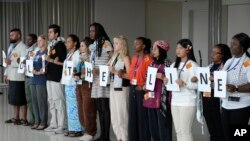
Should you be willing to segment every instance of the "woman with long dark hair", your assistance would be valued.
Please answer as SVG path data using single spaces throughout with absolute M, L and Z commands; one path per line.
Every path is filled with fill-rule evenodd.
M 94 141 L 110 141 L 109 135 L 110 125 L 110 110 L 109 106 L 110 88 L 109 86 L 105 87 L 100 86 L 99 83 L 99 65 L 107 65 L 109 60 L 110 60 L 113 50 L 112 45 L 109 38 L 102 25 L 98 23 L 94 23 L 90 25 L 90 30 L 89 34 L 91 39 L 94 40 L 94 43 L 90 45 L 91 57 L 91 62 L 93 65 L 93 79 L 91 97 L 95 99 L 96 103 L 96 106 L 99 116 L 101 131 L 101 136 Z
M 74 78 L 73 75 L 71 79 L 65 79 L 65 81 L 63 76 L 62 78 L 62 82 L 65 86 L 65 91 L 66 107 L 68 122 L 68 132 L 64 134 L 66 135 L 64 136 L 74 137 L 81 136 L 82 134 L 82 130 L 83 130 L 79 120 L 78 111 L 77 99 L 76 92 L 76 82 L 75 77 Z M 79 63 L 79 50 L 78 50 L 80 46 L 79 38 L 75 35 L 73 34 L 69 34 L 66 40 L 66 45 L 68 52 L 67 56 L 63 64 L 64 70 L 63 68 L 63 73 L 68 74 L 70 73 L 66 71 L 70 71 L 67 67 L 69 61 L 73 62 L 73 66 L 75 67 L 70 70 L 75 72 L 77 64 Z
M 196 74 L 196 68 L 198 67 L 193 51 L 193 47 L 192 42 L 188 39 L 182 39 L 177 42 L 176 52 L 176 56 L 177 55 L 175 63 L 173 63 L 170 67 L 177 68 L 178 72 L 178 78 L 175 82 L 179 85 L 180 89 L 180 91 L 173 91 L 172 94 L 171 109 L 173 121 L 175 129 L 177 136 L 177 141 L 193 141 L 192 131 L 192 127 L 195 115 L 196 109 L 196 95 L 197 83 L 195 83 L 191 82 L 191 78 L 195 76 Z M 168 78 L 164 78 L 164 83 L 167 84 L 168 82 Z

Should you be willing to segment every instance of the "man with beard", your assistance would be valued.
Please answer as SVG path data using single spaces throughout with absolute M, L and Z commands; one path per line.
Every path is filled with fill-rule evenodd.
M 7 123 L 14 123 L 14 125 L 18 125 L 27 123 L 27 103 L 25 93 L 25 76 L 26 75 L 17 73 L 18 71 L 18 61 L 20 57 L 25 57 L 26 51 L 27 46 L 21 41 L 21 37 L 22 37 L 20 29 L 15 28 L 10 31 L 10 45 L 8 49 L 7 57 L 5 60 L 6 65 L 7 63 L 7 67 L 4 75 L 4 79 L 5 83 L 9 83 L 8 96 L 8 103 L 14 107 L 14 116 L 13 118 L 6 121 L 4 122 Z M 20 109 L 22 109 L 22 118 L 19 117 Z

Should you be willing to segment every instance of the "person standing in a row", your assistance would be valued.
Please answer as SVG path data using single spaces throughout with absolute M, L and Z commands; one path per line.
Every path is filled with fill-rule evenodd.
M 33 61 L 33 65 L 34 69 L 33 72 L 34 76 L 32 77 L 31 78 L 30 87 L 32 95 L 32 101 L 34 112 L 34 125 L 30 128 L 33 129 L 42 130 L 46 128 L 47 127 L 48 113 L 47 91 L 46 86 L 45 66 L 46 67 L 45 57 L 47 54 L 47 40 L 48 42 L 47 36 L 43 35 L 40 35 L 38 38 L 38 42 L 39 50 L 35 55 Z
M 69 79 L 65 79 L 64 76 L 67 76 L 72 70 L 74 74 L 75 73 L 76 67 L 79 62 L 79 51 L 80 43 L 79 39 L 76 35 L 72 34 L 69 34 L 66 40 L 66 45 L 68 53 L 66 58 L 63 64 L 64 69 L 63 70 L 62 84 L 66 85 L 65 86 L 65 94 L 66 104 L 66 108 L 68 123 L 68 131 L 69 132 L 65 133 L 65 136 L 73 137 L 77 137 L 82 135 L 82 129 L 83 129 L 80 123 L 78 113 L 77 97 L 76 94 L 76 80 L 74 76 L 73 76 Z M 73 63 L 73 68 L 69 69 L 68 68 L 69 61 Z
M 93 43 L 91 39 L 87 37 L 85 39 L 81 41 L 80 46 L 80 61 L 77 66 L 76 69 L 77 74 L 76 74 L 79 78 L 78 82 L 79 81 L 82 80 L 82 85 L 78 85 L 77 88 L 77 93 L 78 111 L 79 119 L 81 124 L 85 129 L 84 134 L 81 138 L 80 136 L 80 140 L 87 141 L 91 141 L 94 137 L 95 136 L 97 131 L 96 114 L 96 109 L 95 100 L 91 98 L 91 92 L 92 84 L 86 81 L 85 78 L 85 62 L 90 62 L 90 53 L 89 46 L 92 42 Z
M 224 44 L 218 44 L 214 46 L 213 45 L 211 56 L 212 63 L 209 65 L 210 71 L 210 80 L 212 85 L 211 86 L 211 93 L 209 92 L 204 92 L 202 93 L 203 97 L 202 96 L 203 110 L 203 114 L 205 118 L 208 129 L 210 136 L 210 141 L 223 141 L 225 140 L 223 131 L 222 127 L 221 114 L 221 99 L 219 98 L 214 97 L 214 74 L 213 76 L 214 71 L 219 71 L 223 69 L 224 65 L 229 58 L 231 58 L 231 54 L 230 50 L 228 46 Z M 196 77 L 192 78 L 192 82 L 197 82 L 199 78 Z
M 113 38 L 114 44 L 114 53 L 108 64 L 111 75 L 110 96 L 111 121 L 112 123 L 113 130 L 116 136 L 118 141 L 128 141 L 128 107 L 128 103 L 129 87 L 130 83 L 128 79 L 124 78 L 128 78 L 128 74 L 130 69 L 130 62 L 129 53 L 128 42 L 127 40 L 124 36 L 120 35 Z M 124 72 L 123 73 L 119 74 L 120 71 Z
M 65 103 L 64 89 L 63 85 L 60 83 L 62 75 L 63 65 L 63 63 L 66 57 L 67 53 L 66 46 L 65 48 L 64 40 L 60 35 L 60 27 L 54 24 L 49 26 L 48 31 L 49 44 L 48 47 L 48 57 L 45 59 L 50 63 L 48 63 L 46 75 L 47 77 L 47 88 L 48 96 L 49 108 L 51 116 L 50 125 L 45 130 L 46 132 L 50 132 L 63 133 L 66 126 L 66 106 L 65 108 L 66 101 Z
M 234 35 L 231 42 L 231 47 L 230 47 L 233 58 L 229 59 L 225 64 L 223 69 L 228 72 L 227 73 L 227 94 L 226 98 L 223 99 L 222 104 L 222 123 L 226 141 L 230 141 L 230 135 L 231 137 L 230 128 L 231 128 L 236 125 L 248 125 L 249 120 L 250 116 L 250 55 L 248 51 L 248 50 L 250 46 L 250 39 L 248 35 L 244 33 L 240 33 L 235 35 Z
M 145 93 L 143 102 L 143 106 L 147 108 L 149 121 L 149 127 L 151 136 L 154 141 L 164 141 L 168 138 L 163 138 L 161 134 L 163 133 L 162 131 L 166 132 L 167 128 L 162 125 L 164 122 L 161 117 L 162 116 L 160 111 L 161 109 L 162 88 L 163 86 L 162 76 L 164 75 L 165 61 L 167 57 L 167 52 L 169 49 L 169 44 L 166 42 L 162 40 L 158 40 L 153 44 L 152 53 L 154 61 L 150 64 L 150 67 L 157 68 L 157 77 L 155 83 L 155 87 L 153 91 L 147 90 L 146 88 L 146 93 Z
M 196 100 L 197 94 L 196 90 L 198 86 L 197 83 L 193 83 L 191 80 L 195 75 L 196 77 L 196 69 L 198 66 L 194 55 L 192 43 L 189 39 L 182 39 L 177 42 L 176 53 L 176 61 L 169 67 L 176 68 L 177 68 L 178 72 L 178 79 L 174 81 L 179 85 L 180 89 L 181 90 L 177 92 L 173 91 L 172 94 L 171 109 L 173 120 L 174 125 L 177 137 L 177 141 L 193 141 L 192 131 L 192 127 L 195 115 L 196 109 Z M 169 81 L 168 78 L 164 78 L 164 82 L 166 85 Z
M 20 29 L 15 28 L 10 31 L 10 47 L 8 48 L 8 52 L 6 57 L 5 62 L 7 65 L 7 67 L 4 74 L 4 79 L 5 83 L 9 83 L 8 96 L 8 98 L 9 104 L 13 106 L 14 110 L 13 118 L 6 121 L 4 122 L 7 123 L 14 123 L 14 125 L 18 125 L 23 124 L 27 122 L 27 103 L 25 93 L 25 75 L 23 74 L 18 73 L 18 64 L 19 66 L 18 58 L 23 57 L 25 57 L 27 47 L 21 40 L 22 36 L 21 31 Z M 22 117 L 20 120 L 20 109 L 22 109 Z
M 30 77 L 26 75 L 25 82 L 25 90 L 27 103 L 28 111 L 28 121 L 27 126 L 29 123 L 32 127 L 34 124 L 35 120 L 32 100 L 32 96 L 33 94 L 31 92 L 30 86 L 31 82 L 31 78 Z M 26 62 L 26 60 L 33 60 L 35 56 L 37 51 L 39 51 L 39 49 L 37 43 L 37 35 L 33 34 L 29 34 L 27 38 L 27 43 L 26 43 L 28 47 L 26 51 L 26 55 L 25 59 L 23 63 L 25 64 Z
M 148 122 L 148 115 L 147 110 L 143 105 L 143 101 L 145 92 L 143 89 L 144 84 L 145 86 L 146 80 L 146 71 L 148 67 L 152 61 L 152 57 L 150 56 L 151 40 L 144 37 L 138 37 L 134 42 L 134 48 L 136 53 L 137 54 L 132 57 L 130 68 L 131 68 L 129 72 L 131 87 L 130 85 L 129 102 L 129 110 L 128 123 L 129 121 L 128 128 L 128 140 L 131 141 L 150 141 L 151 139 Z
M 102 25 L 98 23 L 94 23 L 90 25 L 90 38 L 95 41 L 94 42 L 94 43 L 90 45 L 91 55 L 91 62 L 93 65 L 93 82 L 92 86 L 91 97 L 95 99 L 96 103 L 96 107 L 99 115 L 100 124 L 101 132 L 101 136 L 94 141 L 110 141 L 110 137 L 109 133 L 110 129 L 110 110 L 109 106 L 110 88 L 109 86 L 105 87 L 100 86 L 99 83 L 99 65 L 107 65 L 108 62 L 112 55 L 112 51 L 113 51 L 112 45 L 108 36 Z

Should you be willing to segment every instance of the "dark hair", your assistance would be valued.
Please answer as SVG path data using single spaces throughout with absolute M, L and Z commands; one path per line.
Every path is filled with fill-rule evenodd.
M 58 33 L 58 38 L 60 35 L 61 30 L 60 32 L 60 26 L 56 24 L 53 24 L 49 26 L 49 29 L 53 29 L 54 31 L 54 33 Z
M 95 27 L 95 39 L 97 42 L 97 53 L 98 57 L 100 57 L 102 53 L 102 47 L 105 41 L 106 40 L 107 40 L 111 43 L 110 39 L 107 34 L 103 26 L 99 23 L 94 22 L 94 23 L 91 24 L 90 27 L 93 26 Z
M 68 34 L 68 38 L 71 38 L 74 43 L 76 42 L 77 43 L 75 47 L 77 48 L 75 48 L 76 50 L 79 49 L 80 45 L 80 42 L 78 37 L 74 34 L 70 34 L 69 36 Z
M 146 54 L 150 54 L 151 44 L 152 46 L 151 40 L 144 37 L 137 37 L 136 40 L 138 40 L 143 41 L 141 42 L 145 45 L 144 52 Z
M 234 34 L 233 39 L 234 39 L 238 40 L 240 44 L 240 45 L 243 49 L 244 53 L 246 53 L 247 56 L 250 57 L 250 55 L 248 51 L 247 51 L 250 46 L 250 39 L 248 35 L 244 33 L 240 33 L 235 35 Z
M 154 58 L 154 63 L 159 64 L 164 64 L 165 60 L 167 56 L 166 50 L 162 49 L 161 47 L 157 46 L 157 47 L 159 50 L 159 55 L 158 59 L 154 57 L 153 60 Z
M 11 32 L 17 32 L 21 37 L 22 35 L 22 33 L 20 29 L 18 28 L 14 28 L 9 31 Z
M 82 40 L 80 41 L 85 43 L 88 48 L 89 46 L 89 45 L 93 43 L 93 40 L 91 38 L 87 37 L 86 37 Z
M 28 34 L 29 38 L 30 36 L 33 41 L 37 41 L 37 35 L 35 34 Z
M 188 39 L 182 39 L 178 41 L 177 44 L 179 44 L 184 48 L 189 48 L 189 52 L 187 56 L 188 60 L 192 60 L 192 61 L 196 62 L 195 56 L 194 55 L 192 42 Z M 176 59 L 174 67 L 177 68 L 178 68 L 181 61 L 181 58 L 176 56 Z
M 230 49 L 228 45 L 224 44 L 218 44 L 213 47 L 215 47 L 219 49 L 221 53 L 222 57 L 222 62 L 224 65 L 226 61 L 232 57 Z

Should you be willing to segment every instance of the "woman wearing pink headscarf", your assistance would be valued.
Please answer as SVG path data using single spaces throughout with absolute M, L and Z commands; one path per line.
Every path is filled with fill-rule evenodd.
M 169 135 L 170 137 L 168 137 L 162 134 L 167 134 L 168 130 L 166 126 L 166 119 L 161 116 L 163 116 L 161 112 L 162 102 L 163 82 L 162 77 L 164 74 L 164 69 L 166 65 L 167 52 L 169 49 L 169 44 L 166 42 L 162 40 L 157 40 L 153 45 L 152 54 L 154 59 L 150 66 L 158 69 L 157 73 L 157 77 L 155 83 L 155 87 L 153 91 L 147 90 L 146 88 L 143 102 L 143 106 L 147 108 L 149 120 L 149 127 L 152 138 L 155 141 L 166 141 L 170 138 L 171 139 L 171 135 Z M 171 117 L 171 112 L 169 116 Z M 170 127 L 172 128 L 171 124 Z M 170 64 L 172 63 L 167 63 Z

